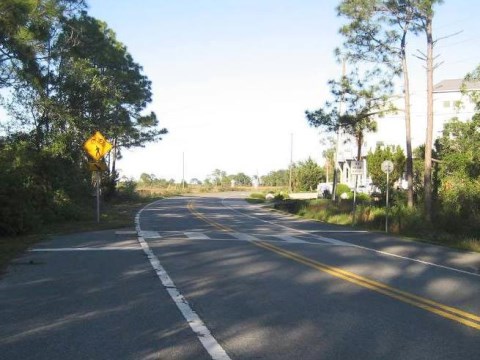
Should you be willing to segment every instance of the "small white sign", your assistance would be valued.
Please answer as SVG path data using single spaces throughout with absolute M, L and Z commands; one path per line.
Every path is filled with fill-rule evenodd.
M 383 172 L 388 174 L 392 172 L 394 168 L 394 166 L 393 162 L 389 160 L 384 160 L 381 165 L 381 169 Z
M 351 175 L 363 175 L 363 161 L 352 161 L 351 164 Z

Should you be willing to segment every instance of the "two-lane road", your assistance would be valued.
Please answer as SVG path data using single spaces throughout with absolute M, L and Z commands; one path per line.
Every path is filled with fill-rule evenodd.
M 238 195 L 186 197 L 161 200 L 145 208 L 137 219 L 142 241 L 150 253 L 153 266 L 159 261 L 157 272 L 168 289 L 174 288 L 178 306 L 188 301 L 188 310 L 184 314 L 201 341 L 206 335 L 209 341 L 205 347 L 212 357 L 239 359 L 476 359 L 480 354 L 480 258 L 478 254 L 459 252 L 435 246 L 404 241 L 378 233 L 366 233 L 348 228 L 301 220 L 265 210 L 258 206 L 248 204 Z M 198 321 L 202 327 L 194 327 Z
M 109 230 L 59 236 L 40 244 L 13 262 L 0 281 L 0 359 L 16 360 L 89 359 L 245 360 L 258 359 L 286 360 L 349 359 L 480 359 L 480 254 L 455 251 L 441 247 L 407 241 L 379 233 L 356 231 L 350 228 L 303 220 L 246 203 L 242 194 L 225 194 L 168 198 L 148 205 L 135 218 L 136 229 Z

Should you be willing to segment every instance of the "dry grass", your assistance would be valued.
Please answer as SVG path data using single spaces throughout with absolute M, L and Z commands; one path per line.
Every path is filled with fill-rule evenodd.
M 431 232 L 431 226 L 423 221 L 421 215 L 413 210 L 405 209 L 402 211 L 397 211 L 397 213 L 391 214 L 389 230 L 392 233 L 404 236 L 408 236 L 410 240 L 431 243 L 467 251 L 480 252 L 480 239 L 469 235 L 455 234 L 451 234 L 444 232 Z M 305 218 L 323 221 L 329 223 L 341 225 L 352 225 L 352 211 L 351 204 L 346 202 L 344 203 L 336 204 L 328 200 L 318 199 L 320 200 L 294 201 L 286 201 L 275 206 L 279 210 L 297 215 Z M 357 215 L 356 222 L 359 227 L 371 230 L 379 230 L 384 228 L 385 209 L 376 207 L 362 206 L 357 208 Z
M 100 224 L 96 222 L 96 213 L 94 208 L 84 210 L 92 213 L 91 220 L 75 221 L 67 221 L 49 224 L 38 231 L 38 233 L 33 234 L 9 237 L 0 237 L 0 272 L 5 268 L 9 261 L 16 257 L 34 244 L 49 238 L 50 235 L 100 230 L 128 227 L 134 226 L 134 217 L 137 211 L 148 203 L 152 202 L 155 198 L 145 197 L 136 197 L 136 198 L 117 200 L 103 205 L 101 212 Z

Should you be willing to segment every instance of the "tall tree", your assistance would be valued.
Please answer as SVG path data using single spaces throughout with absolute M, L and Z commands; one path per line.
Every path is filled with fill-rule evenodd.
M 34 130 L 35 135 L 34 139 L 38 149 L 47 146 L 59 153 L 70 155 L 80 164 L 82 144 L 88 136 L 96 130 L 100 131 L 115 144 L 110 157 L 111 172 L 111 186 L 114 187 L 117 176 L 115 165 L 122 148 L 144 146 L 147 142 L 159 140 L 167 131 L 158 127 L 158 120 L 154 112 L 146 114 L 143 112 L 152 99 L 151 82 L 142 72 L 141 66 L 136 63 L 123 44 L 117 40 L 114 32 L 103 22 L 89 16 L 84 12 L 63 14 L 55 24 L 55 28 L 42 45 L 43 57 L 39 64 L 34 86 L 26 79 L 15 86 L 15 96 L 11 107 L 12 113 L 19 124 L 25 124 Z M 52 0 L 55 4 L 61 2 Z
M 217 186 L 225 185 L 228 186 L 230 181 L 227 176 L 227 173 L 224 171 L 219 169 L 215 169 L 210 175 L 210 179 L 213 184 Z
M 411 111 L 409 78 L 407 58 L 407 34 L 412 33 L 417 34 L 419 30 L 416 6 L 416 1 L 400 0 L 343 0 L 337 9 L 338 14 L 347 18 L 349 23 L 341 27 L 340 32 L 345 37 L 344 48 L 349 59 L 356 61 L 368 61 L 383 64 L 396 74 L 402 75 L 403 79 L 404 108 L 406 136 L 406 172 L 408 184 L 408 206 L 413 207 L 413 163 L 411 139 Z
M 474 70 L 468 73 L 465 77 L 461 87 L 462 94 L 469 96 L 470 100 L 474 103 L 476 108 L 476 112 L 480 112 L 480 90 L 470 90 L 468 87 L 469 83 L 476 83 L 480 82 L 480 63 Z
M 1 0 L 0 5 L 0 88 L 10 85 L 15 81 L 20 79 L 30 81 L 31 85 L 39 86 L 38 82 L 41 71 L 41 63 L 45 55 L 45 50 L 44 46 L 52 36 L 59 21 L 63 18 L 69 16 L 85 6 L 84 0 Z
M 389 95 L 392 89 L 392 85 L 390 81 L 386 80 L 379 68 L 375 68 L 365 73 L 364 77 L 360 78 L 357 68 L 348 75 L 344 76 L 338 81 L 333 80 L 329 81 L 333 101 L 325 103 L 324 107 L 312 112 L 306 111 L 307 122 L 312 126 L 323 128 L 327 131 L 336 133 L 339 129 L 355 138 L 357 146 L 357 160 L 360 161 L 362 157 L 361 152 L 366 132 L 376 131 L 376 123 L 375 118 L 383 115 L 387 112 L 392 110 L 389 100 Z M 345 104 L 345 111 L 339 112 L 340 104 Z
M 305 161 L 301 161 L 296 164 L 295 169 L 295 180 L 296 190 L 305 191 L 312 191 L 316 189 L 318 183 L 325 180 L 325 175 L 323 170 L 313 159 L 309 158 Z
M 266 175 L 261 177 L 261 183 L 266 186 L 288 186 L 289 178 L 289 170 L 277 170 L 275 171 L 271 171 Z
M 436 42 L 433 37 L 433 22 L 434 12 L 433 8 L 435 4 L 441 4 L 444 0 L 415 0 L 416 5 L 417 15 L 419 22 L 419 26 L 425 34 L 426 38 L 426 54 L 422 54 L 426 64 L 427 86 L 427 121 L 426 132 L 424 174 L 424 198 L 425 218 L 427 222 L 431 222 L 432 218 L 432 159 L 433 137 L 433 124 L 434 120 L 433 105 L 433 86 L 434 58 L 434 46 Z
M 247 175 L 242 172 L 230 176 L 231 180 L 234 180 L 236 185 L 243 186 L 250 186 L 252 183 L 251 178 Z
M 167 131 L 157 127 L 158 123 L 155 113 L 143 114 L 142 112 L 151 101 L 152 94 L 150 81 L 142 72 L 141 66 L 135 63 L 125 46 L 117 40 L 114 32 L 103 22 L 82 13 L 65 24 L 59 43 L 60 53 L 59 82 L 63 90 L 59 95 L 59 100 L 65 102 L 70 116 L 75 122 L 75 127 L 84 132 L 91 132 L 97 129 L 102 129 L 109 138 L 113 140 L 115 146 L 112 159 L 115 167 L 115 158 L 122 148 L 141 146 L 148 142 L 158 140 Z

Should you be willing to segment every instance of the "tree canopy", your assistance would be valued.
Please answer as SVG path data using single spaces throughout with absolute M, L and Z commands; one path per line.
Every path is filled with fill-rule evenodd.
M 155 113 L 145 111 L 152 98 L 151 82 L 107 24 L 88 15 L 83 0 L 5 0 L 0 3 L 0 87 L 9 92 L 1 102 L 9 114 L 9 122 L 2 121 L 0 140 L 0 199 L 14 193 L 18 194 L 17 202 L 26 208 L 16 210 L 17 205 L 2 203 L 0 211 L 3 219 L 0 223 L 0 233 L 12 233 L 24 231 L 36 223 L 58 215 L 78 216 L 75 209 L 82 198 L 88 199 L 91 175 L 86 166 L 86 158 L 81 145 L 96 131 L 100 131 L 115 146 L 108 157 L 109 170 L 102 182 L 107 190 L 113 191 L 118 177 L 115 168 L 115 162 L 122 148 L 143 146 L 149 142 L 159 140 L 167 130 L 159 127 Z M 24 219 L 19 212 L 29 214 Z
M 312 126 L 323 128 L 327 131 L 331 132 L 335 132 L 339 130 L 354 137 L 357 143 L 357 158 L 361 159 L 361 148 L 363 143 L 365 132 L 376 131 L 376 123 L 375 118 L 383 115 L 387 112 L 392 110 L 388 96 L 391 92 L 392 88 L 391 82 L 383 77 L 379 68 L 375 68 L 359 76 L 359 69 L 355 69 L 348 75 L 344 76 L 338 81 L 330 79 L 329 83 L 333 101 L 326 101 L 324 107 L 312 112 L 306 111 L 307 122 Z
M 261 177 L 261 181 L 263 185 L 268 186 L 288 186 L 289 178 L 289 170 L 284 169 L 280 170 L 270 171 L 268 174 Z
M 385 147 L 377 146 L 374 152 L 370 151 L 367 156 L 368 171 L 372 180 L 372 183 L 380 189 L 385 194 L 387 176 L 381 169 L 381 165 L 383 161 L 388 160 L 392 161 L 394 165 L 394 169 L 389 175 L 389 188 L 392 188 L 395 182 L 401 178 L 405 168 L 405 156 L 402 149 L 399 146 L 395 147 L 387 146 Z
M 478 147 L 480 143 L 480 114 L 478 113 L 473 116 L 472 120 L 464 122 L 454 119 L 445 124 L 442 136 L 437 143 L 436 149 L 439 160 L 439 173 L 440 185 L 438 190 L 440 200 L 442 204 L 442 211 L 447 213 L 451 218 L 458 219 L 463 223 L 477 224 L 480 216 L 480 155 L 478 151 Z
M 307 160 L 296 163 L 294 169 L 294 187 L 295 191 L 312 191 L 316 190 L 318 183 L 325 181 L 325 175 L 324 171 L 314 160 L 309 157 Z

